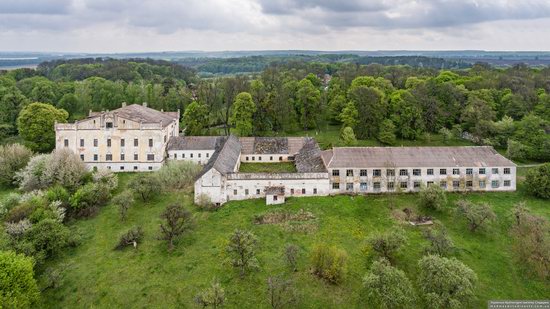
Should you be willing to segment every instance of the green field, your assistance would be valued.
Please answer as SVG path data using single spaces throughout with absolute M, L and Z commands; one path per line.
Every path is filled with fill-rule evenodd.
M 280 163 L 241 163 L 239 170 L 239 172 L 244 173 L 295 173 L 296 169 L 293 162 L 284 162 Z
M 361 281 L 373 257 L 366 245 L 366 238 L 374 232 L 391 229 L 399 224 L 392 218 L 390 204 L 399 209 L 406 207 L 417 209 L 417 196 L 412 194 L 402 195 L 341 196 L 333 197 L 290 198 L 285 205 L 267 207 L 262 199 L 228 203 L 216 212 L 201 212 L 191 205 L 192 198 L 185 193 L 173 192 L 164 194 L 150 203 L 138 203 L 130 210 L 127 222 L 120 222 L 115 206 L 105 206 L 96 217 L 71 224 L 82 236 L 82 244 L 51 261 L 45 267 L 60 270 L 64 277 L 59 288 L 45 290 L 42 294 L 42 308 L 176 308 L 196 307 L 192 301 L 195 294 L 217 277 L 226 290 L 227 308 L 267 308 L 266 277 L 282 274 L 294 280 L 300 295 L 299 308 L 363 308 L 368 306 L 362 298 Z M 516 193 L 503 193 L 449 194 L 450 205 L 459 198 L 490 202 L 498 216 L 498 221 L 487 232 L 472 234 L 464 222 L 455 218 L 451 211 L 430 214 L 443 222 L 459 250 L 455 256 L 472 268 L 478 275 L 477 299 L 473 307 L 485 307 L 488 299 L 542 299 L 550 296 L 550 284 L 534 277 L 514 259 L 511 249 L 512 242 L 508 234 L 509 210 L 515 203 L 524 200 L 533 212 L 550 218 L 549 202 L 526 197 L 521 189 Z M 237 228 L 251 229 L 259 238 L 258 257 L 261 268 L 240 280 L 238 273 L 225 264 L 224 248 L 230 233 Z M 348 272 L 343 283 L 338 286 L 327 284 L 309 273 L 309 253 L 313 245 L 322 241 L 348 251 Z M 161 212 L 169 203 L 182 203 L 196 214 L 195 230 L 180 240 L 175 250 L 169 253 L 165 244 L 157 239 Z M 295 212 L 302 209 L 315 213 L 316 219 L 308 222 L 308 233 L 294 231 L 279 225 L 253 225 L 254 216 L 274 209 L 285 209 Z M 425 243 L 420 227 L 404 226 L 409 238 L 409 243 L 399 254 L 396 263 L 413 281 L 417 274 L 417 261 L 422 256 Z M 137 225 L 143 226 L 146 240 L 136 250 L 129 248 L 123 251 L 113 251 L 120 234 Z M 296 243 L 301 249 L 298 272 L 292 273 L 287 270 L 280 255 L 286 243 Z M 121 176 L 121 187 L 125 186 L 128 179 L 139 174 Z M 423 307 L 421 301 L 416 306 Z

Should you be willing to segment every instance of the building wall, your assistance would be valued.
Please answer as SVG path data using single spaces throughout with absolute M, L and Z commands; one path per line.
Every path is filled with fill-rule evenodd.
M 272 205 L 283 204 L 285 201 L 285 196 L 281 196 L 272 195 L 271 194 L 266 196 L 266 205 Z M 275 201 L 275 196 L 278 198 Z
M 286 154 L 242 154 L 240 157 L 240 161 L 246 163 L 271 163 L 288 162 L 293 161 L 289 159 L 290 155 Z
M 203 165 L 206 164 L 214 153 L 214 150 L 168 150 L 168 160 L 188 161 Z
M 195 203 L 198 203 L 200 196 L 204 195 L 208 197 L 212 203 L 221 205 L 227 201 L 227 195 L 225 191 L 225 178 L 216 170 L 212 168 L 201 176 L 195 183 L 195 187 L 194 194 Z
M 420 168 L 420 176 L 412 174 L 415 168 L 403 168 L 397 167 L 395 168 L 388 168 L 395 170 L 395 176 L 387 176 L 387 168 L 380 168 L 381 176 L 374 176 L 374 168 L 362 169 L 353 168 L 353 176 L 347 176 L 347 168 L 338 169 L 340 176 L 333 176 L 333 169 L 329 169 L 329 174 L 331 190 L 331 194 L 346 193 L 374 193 L 399 191 L 410 192 L 418 191 L 422 187 L 430 184 L 439 185 L 446 183 L 446 191 L 516 191 L 516 167 L 498 167 L 498 173 L 493 173 L 493 167 L 485 167 L 485 174 L 479 174 L 479 167 L 472 167 L 472 175 L 465 174 L 468 168 L 464 167 L 460 167 L 458 176 L 453 174 L 453 169 L 458 169 L 455 167 L 435 167 L 429 169 L 433 169 L 433 175 L 428 175 L 428 168 Z M 408 175 L 400 176 L 400 169 L 406 169 Z M 447 175 L 440 175 L 440 169 L 446 169 Z M 510 174 L 504 174 L 504 168 L 510 168 Z M 388 188 L 388 183 L 394 182 L 394 189 Z M 407 182 L 407 188 L 401 188 L 401 182 Z M 366 176 L 361 176 L 361 170 L 367 170 Z M 492 187 L 493 181 L 498 182 L 498 187 Z M 339 182 L 339 188 L 335 189 L 332 185 Z M 485 188 L 480 187 L 480 181 L 485 183 Z M 353 185 L 352 189 L 348 188 L 348 184 Z M 509 186 L 505 186 L 505 181 L 509 182 Z M 380 187 L 375 188 L 377 182 Z M 458 187 L 453 186 L 455 181 Z
M 84 159 L 83 160 L 90 169 L 97 168 L 110 168 L 114 171 L 120 172 L 133 171 L 146 171 L 158 169 L 164 163 L 166 146 L 169 138 L 178 134 L 178 121 L 176 120 L 167 126 L 163 127 L 158 124 L 142 124 L 126 119 L 104 116 L 106 117 L 96 117 L 77 122 L 73 124 L 56 124 L 56 149 L 69 148 Z M 105 128 L 106 121 L 114 123 L 112 128 Z M 149 139 L 153 139 L 153 146 L 149 147 Z M 153 161 L 148 159 L 148 155 L 154 155 Z M 134 147 L 134 139 L 138 139 L 138 144 Z M 94 140 L 97 140 L 97 146 L 94 146 Z M 109 138 L 111 142 L 110 148 L 108 144 Z M 107 160 L 109 155 L 111 156 L 111 160 Z M 84 143 L 81 147 L 81 138 Z M 124 146 L 121 145 L 124 139 Z

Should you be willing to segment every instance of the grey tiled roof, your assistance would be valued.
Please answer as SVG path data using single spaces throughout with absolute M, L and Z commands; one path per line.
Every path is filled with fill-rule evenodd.
M 171 137 L 168 143 L 167 148 L 168 151 L 173 150 L 215 150 L 216 146 L 223 137 L 217 136 L 175 136 Z
M 338 147 L 328 150 L 322 152 L 322 157 L 325 164 L 328 168 L 372 168 L 377 167 L 381 168 L 388 167 L 468 167 L 515 166 L 515 164 L 494 150 L 494 148 L 487 146 L 468 146 L 466 147 Z
M 303 146 L 295 157 L 295 163 L 297 171 L 301 173 L 326 172 L 327 171 L 325 165 L 321 156 L 322 153 L 316 141 L 312 138 L 304 138 L 305 142 Z
M 241 144 L 235 136 L 232 135 L 226 138 L 221 136 L 217 141 L 216 149 L 214 153 L 208 162 L 203 168 L 201 172 L 197 177 L 197 179 L 201 177 L 212 168 L 216 169 L 219 172 L 224 175 L 234 171 L 237 164 L 240 158 Z
M 301 149 L 305 142 L 306 138 L 302 137 L 241 137 L 239 139 L 242 145 L 242 154 L 285 154 L 294 155 Z
M 130 120 L 138 122 L 147 123 L 158 123 L 162 122 L 163 126 L 168 126 L 173 120 L 179 120 L 177 116 L 177 112 L 162 112 L 142 105 L 136 104 L 132 104 L 130 105 L 122 107 L 109 112 L 96 112 L 91 114 L 89 118 L 94 117 L 100 116 L 102 114 L 107 114 L 116 113 L 120 117 Z
M 270 195 L 284 195 L 285 193 L 285 187 L 283 186 L 272 186 L 270 187 L 266 187 L 265 190 L 265 194 Z

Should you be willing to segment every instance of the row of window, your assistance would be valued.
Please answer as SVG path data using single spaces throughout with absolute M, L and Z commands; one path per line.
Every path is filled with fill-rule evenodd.
M 307 192 L 308 191 L 304 188 L 302 188 L 297 191 L 302 193 L 300 194 L 306 194 Z M 290 189 L 290 194 L 292 195 L 296 194 L 296 190 L 293 188 Z M 250 193 L 249 189 L 245 189 L 244 191 L 245 195 L 249 195 Z M 261 190 L 260 189 L 256 189 L 256 193 L 254 194 L 259 195 L 261 194 Z M 234 195 L 238 195 L 238 190 L 234 188 L 233 193 Z M 318 192 L 317 188 L 314 188 L 312 192 L 314 193 L 312 194 L 317 194 Z
M 120 171 L 124 171 L 125 169 L 125 167 L 124 166 L 120 166 L 119 169 Z M 133 166 L 133 170 L 136 171 L 138 171 L 138 166 Z M 152 166 L 148 166 L 148 170 L 153 170 L 153 167 Z M 112 170 L 112 167 L 111 166 L 107 166 L 107 169 Z M 94 166 L 93 169 L 95 171 L 97 171 L 97 167 Z
M 247 161 L 256 161 L 256 157 L 254 156 L 248 157 L 250 156 L 246 156 L 245 159 Z M 274 160 L 273 156 L 270 156 L 269 159 L 269 161 L 274 161 Z M 283 161 L 283 157 L 281 156 L 279 156 L 278 159 L 279 161 Z M 258 161 L 262 161 L 262 156 L 258 156 Z
M 367 191 L 369 185 L 365 182 L 361 182 L 359 187 L 360 191 Z M 345 183 L 345 187 L 346 191 L 354 191 L 354 183 Z M 500 188 L 500 181 L 494 179 L 491 183 L 491 188 Z M 402 189 L 408 189 L 410 183 L 406 182 L 399 182 L 399 187 Z M 373 190 L 376 191 L 381 189 L 381 182 L 373 182 Z M 332 190 L 340 190 L 340 182 L 332 182 Z M 395 190 L 395 182 L 387 182 L 387 190 Z M 419 189 L 421 186 L 421 181 L 413 181 L 413 189 Z M 460 188 L 460 181 L 452 181 L 452 187 L 456 189 Z M 473 181 L 465 181 L 465 188 L 473 188 Z M 511 181 L 509 180 L 503 180 L 503 187 L 511 187 Z M 444 189 L 448 188 L 447 187 L 447 181 L 443 181 L 438 184 Z M 479 188 L 486 188 L 486 181 L 479 181 Z M 428 181 L 427 184 L 428 186 L 436 184 L 432 181 Z
M 382 169 L 372 169 L 372 177 L 378 177 L 382 176 Z M 409 176 L 409 170 L 407 169 L 399 169 L 399 176 Z M 422 169 L 413 169 L 412 172 L 413 176 L 422 176 Z M 395 176 L 395 169 L 386 169 L 386 176 Z M 344 171 L 346 176 L 354 176 L 354 169 L 348 169 Z M 361 169 L 359 172 L 359 176 L 368 176 L 368 169 Z M 459 168 L 452 168 L 452 175 L 461 175 L 461 172 Z M 478 174 L 482 175 L 486 175 L 486 168 L 478 168 Z M 340 170 L 336 169 L 332 169 L 332 176 L 340 176 Z M 447 175 L 447 169 L 442 167 L 439 171 L 439 175 Z M 466 175 L 473 175 L 473 168 L 467 168 L 465 171 Z M 434 170 L 435 169 L 431 168 L 426 170 L 427 175 L 434 175 Z M 511 174 L 511 169 L 509 168 L 503 168 L 503 174 Z M 499 174 L 499 168 L 492 168 L 491 170 L 492 174 Z
M 176 153 L 174 153 L 173 158 L 176 159 L 178 158 L 178 154 Z M 185 153 L 182 153 L 181 158 L 183 159 L 187 158 L 186 157 Z M 189 158 L 193 158 L 195 154 L 191 153 L 189 154 Z M 209 153 L 205 153 L 205 157 L 208 158 L 209 158 Z M 198 158 L 201 158 L 202 153 L 198 153 Z
M 112 141 L 109 137 L 106 141 L 107 147 L 111 147 L 112 145 Z M 120 147 L 125 147 L 125 139 L 123 138 L 121 139 L 120 140 Z M 80 147 L 85 147 L 85 139 L 80 139 L 80 144 L 79 142 Z M 134 147 L 138 147 L 139 145 L 139 139 L 135 138 L 137 139 L 134 139 Z M 93 139 L 93 147 L 98 147 L 98 139 Z M 151 137 L 148 141 L 148 143 L 149 147 L 153 147 L 153 140 Z M 64 145 L 65 147 L 69 147 L 69 141 L 68 139 L 64 139 Z M 166 135 L 164 139 L 166 143 Z
M 156 160 L 153 158 L 155 158 L 154 154 L 147 154 L 147 161 L 152 161 Z M 113 159 L 112 154 L 106 154 L 105 157 L 105 161 L 112 161 Z M 99 157 L 98 154 L 93 154 L 93 161 L 98 161 Z M 134 154 L 133 158 L 135 162 L 139 160 L 139 158 L 138 154 Z M 120 154 L 120 161 L 125 161 L 125 154 Z M 80 157 L 82 161 L 85 161 L 85 156 L 84 154 L 80 154 Z

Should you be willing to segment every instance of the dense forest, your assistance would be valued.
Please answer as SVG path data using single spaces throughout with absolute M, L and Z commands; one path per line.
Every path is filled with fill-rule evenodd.
M 19 69 L 2 72 L 0 76 L 0 137 L 4 143 L 18 139 L 18 116 L 31 102 L 40 102 L 68 111 L 67 121 L 82 118 L 91 110 L 110 110 L 120 107 L 122 102 L 133 103 L 147 102 L 151 108 L 173 111 L 180 109 L 182 113 L 182 127 L 187 135 L 216 134 L 233 132 L 242 135 L 263 135 L 292 133 L 304 130 L 324 130 L 330 125 L 342 127 L 343 137 L 352 143 L 354 139 L 376 139 L 388 145 L 394 144 L 396 138 L 413 140 L 427 138 L 432 134 L 465 138 L 476 143 L 506 149 L 509 156 L 515 159 L 550 161 L 550 68 L 532 68 L 522 64 L 506 69 L 494 68 L 482 63 L 466 69 L 443 70 L 430 67 L 398 65 L 365 64 L 337 61 L 346 55 L 318 56 L 326 62 L 298 60 L 268 63 L 259 73 L 200 79 L 195 69 L 162 60 L 132 59 L 119 60 L 98 58 L 50 61 L 40 64 L 37 69 Z M 236 62 L 254 67 L 258 59 L 247 56 Z M 400 63 L 388 60 L 388 64 Z

